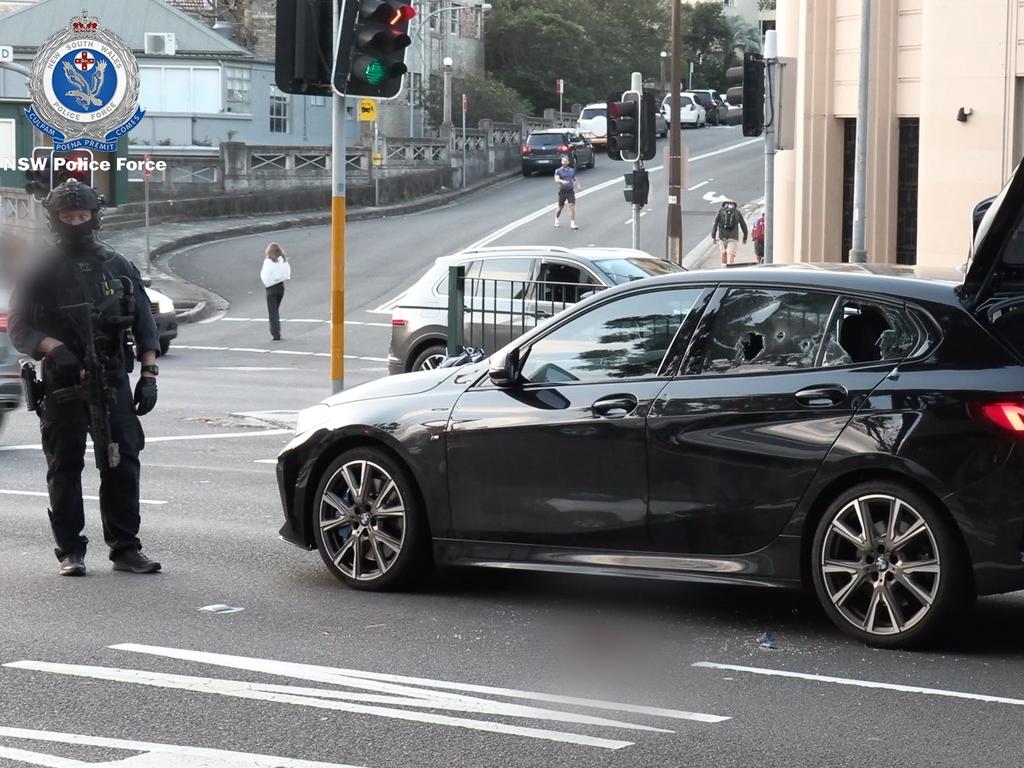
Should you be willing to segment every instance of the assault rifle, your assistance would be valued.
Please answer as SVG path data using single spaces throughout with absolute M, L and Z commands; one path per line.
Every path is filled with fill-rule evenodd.
M 58 402 L 79 399 L 86 400 L 89 412 L 90 427 L 97 467 L 102 470 L 117 467 L 120 463 L 120 445 L 112 440 L 110 426 L 110 407 L 116 396 L 116 391 L 108 385 L 103 361 L 97 350 L 97 340 L 95 332 L 95 308 L 89 302 L 62 307 L 62 312 L 66 313 L 71 322 L 77 329 L 85 355 L 84 363 L 85 375 L 82 384 L 53 390 L 53 397 Z

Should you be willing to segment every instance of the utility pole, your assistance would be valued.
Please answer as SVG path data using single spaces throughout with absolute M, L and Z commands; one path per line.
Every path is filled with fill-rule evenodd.
M 861 0 L 861 24 L 858 111 L 856 126 L 855 147 L 855 162 L 852 229 L 852 245 L 849 255 L 849 263 L 867 263 L 867 258 L 865 234 L 866 226 L 865 215 L 867 131 L 869 84 L 870 20 L 871 0 Z
M 346 210 L 346 134 L 346 98 L 335 92 L 332 96 L 332 136 L 331 275 L 331 378 L 332 394 L 344 390 L 345 302 L 345 232 Z M 339 6 L 336 2 L 333 11 L 334 40 L 338 38 L 340 23 Z
M 668 164 L 667 229 L 666 258 L 676 264 L 682 264 L 682 223 L 681 206 L 682 184 L 682 146 L 680 110 L 681 81 L 682 77 L 680 56 L 681 52 L 681 0 L 672 0 L 671 43 L 671 99 L 670 142 Z
M 637 137 L 636 158 L 633 162 L 634 179 L 638 179 L 643 169 L 643 162 L 641 156 L 641 144 L 643 132 L 642 123 L 647 117 L 643 112 L 643 80 L 641 72 L 632 72 L 630 90 L 635 91 L 640 95 L 637 104 Z M 639 250 L 640 246 L 640 216 L 643 206 L 635 201 L 632 206 L 632 248 Z
M 775 118 L 777 110 L 774 87 L 776 67 L 778 62 L 777 41 L 777 31 L 769 30 L 765 34 L 764 51 L 765 104 L 764 137 L 765 216 L 764 264 L 773 264 L 774 206 L 774 162 L 776 151 L 776 137 Z

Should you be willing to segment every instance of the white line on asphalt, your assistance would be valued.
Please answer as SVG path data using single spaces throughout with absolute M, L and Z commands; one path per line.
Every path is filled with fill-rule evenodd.
M 258 459 L 253 461 L 254 463 L 265 464 L 277 464 L 277 459 Z
M 281 323 L 316 324 L 329 325 L 332 321 L 328 319 L 297 319 L 281 318 Z M 267 322 L 267 318 L 227 317 L 219 318 L 224 322 L 255 323 L 263 323 Z M 344 324 L 358 326 L 391 327 L 391 323 L 359 321 L 346 319 Z
M 0 489 L 0 495 L 29 496 L 29 497 L 48 498 L 48 493 L 44 492 L 4 489 Z M 154 505 L 166 505 L 168 501 L 158 500 L 139 499 L 141 504 Z M 93 501 L 99 501 L 99 496 L 83 495 L 82 499 Z
M 175 349 L 179 350 L 198 351 L 238 352 L 251 353 L 260 353 L 284 355 L 305 356 L 329 358 L 331 353 L 284 350 L 273 350 L 257 348 L 248 348 L 217 346 L 185 345 L 175 345 Z M 345 359 L 375 362 L 387 362 L 387 358 L 351 355 L 344 355 Z
M 710 183 L 713 179 L 708 179 L 697 184 L 693 186 L 687 188 L 687 191 L 694 191 Z
M 930 688 L 900 684 L 879 682 L 770 669 L 708 662 L 696 662 L 692 666 L 697 667 L 742 672 L 771 676 L 793 678 L 818 682 L 824 682 L 849 686 L 889 690 L 902 692 L 995 703 L 1024 706 L 1024 699 L 1020 699 L 989 695 Z
M 278 366 L 274 367 L 268 366 L 221 366 L 217 367 L 211 367 L 207 370 L 214 370 L 236 372 L 260 372 L 287 371 L 291 372 L 297 370 L 293 367 L 289 366 Z
M 221 433 L 173 436 L 146 437 L 146 444 L 182 441 L 210 440 L 268 436 L 290 435 L 295 433 L 293 429 L 279 429 L 255 430 L 245 432 L 235 433 Z M 23 444 L 19 445 L 0 446 L 0 451 L 42 450 L 41 444 Z
M 572 733 L 424 712 L 399 709 L 291 693 L 275 692 L 271 689 L 287 689 L 289 686 L 270 686 L 247 682 L 115 668 L 30 661 L 20 661 L 3 665 L 7 667 L 158 687 L 219 695 L 234 698 L 290 704 L 402 720 L 528 737 L 607 749 L 619 749 L 630 746 L 633 742 L 595 737 Z M 444 703 L 435 699 L 422 700 L 415 698 L 396 703 L 420 706 L 434 706 Z M 360 698 L 356 693 L 347 698 Z M 341 691 L 337 691 L 338 696 L 346 695 Z
M 0 758 L 5 758 L 22 763 L 41 766 L 48 768 L 77 768 L 88 765 L 82 761 L 14 748 L 0 746 Z
M 322 682 L 336 682 L 339 678 L 404 684 L 444 690 L 461 691 L 577 706 L 711 723 L 721 722 L 730 718 L 722 716 L 646 706 L 471 684 L 459 683 L 357 670 L 304 664 L 222 654 L 128 643 L 110 646 L 109 648 L 222 666 Z
M 0 727 L 0 737 L 53 743 L 77 745 L 144 753 L 116 763 L 106 762 L 102 763 L 70 761 L 66 763 L 37 763 L 41 765 L 63 766 L 94 765 L 113 767 L 123 762 L 139 768 L 156 768 L 175 764 L 168 759 L 172 756 L 184 756 L 204 759 L 203 765 L 216 766 L 220 768 L 356 768 L 355 766 L 214 749 L 90 736 L 76 734 L 17 728 Z M 147 756 L 154 758 L 150 760 L 140 759 Z M 200 763 L 189 761 L 189 765 Z

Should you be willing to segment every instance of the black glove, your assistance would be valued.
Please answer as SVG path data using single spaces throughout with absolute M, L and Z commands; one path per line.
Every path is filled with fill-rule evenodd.
M 53 382 L 59 387 L 74 386 L 81 382 L 83 367 L 77 356 L 64 345 L 60 344 L 52 348 L 44 357 L 44 368 L 46 373 L 53 378 Z
M 152 411 L 156 404 L 158 396 L 157 380 L 153 377 L 147 376 L 142 376 L 138 381 L 134 393 L 135 413 L 140 416 L 144 415 Z

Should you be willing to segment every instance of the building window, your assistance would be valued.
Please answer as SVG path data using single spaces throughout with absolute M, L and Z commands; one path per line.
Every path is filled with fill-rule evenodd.
M 432 15 L 433 8 L 431 7 L 432 3 L 427 3 L 424 8 L 424 15 L 429 18 L 429 29 L 432 31 L 437 31 L 439 27 L 439 18 L 441 14 Z
M 215 114 L 222 112 L 222 96 L 224 92 L 220 67 L 182 66 L 140 66 L 140 88 L 139 105 L 150 113 Z
M 226 108 L 228 112 L 251 113 L 252 108 L 251 95 L 251 69 L 238 67 L 225 67 L 226 93 Z
M 458 36 L 460 25 L 460 10 L 455 9 L 449 12 L 450 22 L 450 33 L 454 36 Z
M 271 85 L 270 98 L 270 133 L 289 133 L 289 111 L 290 101 L 288 95 L 280 91 L 275 87 Z
M 311 96 L 311 106 L 318 107 L 322 107 L 326 105 L 326 97 L 322 96 Z
M 898 172 L 897 177 L 896 224 L 897 236 L 896 249 L 897 263 L 916 265 L 918 221 L 918 179 L 919 157 L 919 118 L 900 118 L 899 123 Z

